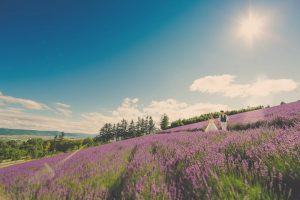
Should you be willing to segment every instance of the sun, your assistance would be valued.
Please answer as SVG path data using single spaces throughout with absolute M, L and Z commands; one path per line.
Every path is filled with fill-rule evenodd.
M 239 21 L 238 32 L 238 36 L 244 40 L 248 45 L 252 46 L 255 40 L 259 38 L 263 35 L 265 26 L 265 22 L 263 18 L 259 16 L 254 14 L 250 9 L 247 16 L 240 19 Z

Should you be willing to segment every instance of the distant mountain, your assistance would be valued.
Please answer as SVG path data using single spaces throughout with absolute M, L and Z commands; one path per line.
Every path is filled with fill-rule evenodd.
M 60 135 L 61 133 L 62 132 L 56 131 L 45 131 L 31 130 L 13 129 L 4 128 L 0 128 L 0 135 L 24 135 L 41 136 L 51 136 Z M 74 138 L 80 138 L 95 137 L 96 135 L 97 134 L 93 134 L 75 133 L 65 133 L 65 137 Z

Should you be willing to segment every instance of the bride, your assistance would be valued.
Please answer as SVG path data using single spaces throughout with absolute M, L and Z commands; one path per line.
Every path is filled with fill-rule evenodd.
M 218 129 L 215 124 L 215 121 L 212 114 L 211 113 L 209 117 L 211 119 L 208 120 L 208 124 L 205 130 L 205 132 L 217 131 Z

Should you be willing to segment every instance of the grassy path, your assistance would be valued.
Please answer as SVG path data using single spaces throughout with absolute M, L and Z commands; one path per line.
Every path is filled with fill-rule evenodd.
M 26 160 L 22 159 L 22 160 L 11 161 L 0 163 L 0 168 L 3 168 L 15 165 L 24 163 L 29 162 L 37 159 L 30 159 Z M 63 163 L 72 157 L 85 147 L 86 146 L 82 146 L 81 148 L 76 150 L 73 152 L 67 157 L 59 163 L 57 164 L 61 164 Z M 52 155 L 50 156 L 54 156 L 56 155 Z M 46 157 L 48 157 L 47 155 Z M 40 159 L 39 157 L 38 159 Z
M 18 164 L 19 164 L 23 163 L 28 162 L 33 160 L 31 159 L 27 160 L 22 160 L 10 161 L 2 163 L 0 163 L 0 168 L 3 168 Z

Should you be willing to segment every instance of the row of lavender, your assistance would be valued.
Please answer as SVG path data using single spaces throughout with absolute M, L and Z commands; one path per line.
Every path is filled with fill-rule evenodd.
M 299 198 L 297 188 L 300 183 L 300 125 L 296 124 L 293 128 L 285 129 L 265 128 L 238 132 L 217 132 L 208 134 L 200 132 L 184 132 L 147 136 L 91 148 L 80 151 L 42 159 L 6 168 L 0 169 L 0 194 L 2 199 L 295 199 Z M 297 109 L 299 105 L 295 103 L 277 109 L 272 116 L 278 115 L 286 117 L 298 117 Z
M 290 103 L 277 106 L 248 112 L 236 114 L 231 116 L 229 116 L 229 123 L 232 124 L 241 124 L 257 122 L 259 120 L 265 120 L 267 121 L 275 118 L 279 116 L 280 117 L 300 117 L 298 116 L 297 116 L 300 110 L 300 101 Z M 182 126 L 165 130 L 163 133 L 168 133 L 184 131 L 189 131 L 199 129 L 203 129 L 206 125 L 207 127 L 207 121 L 204 121 L 196 123 Z

